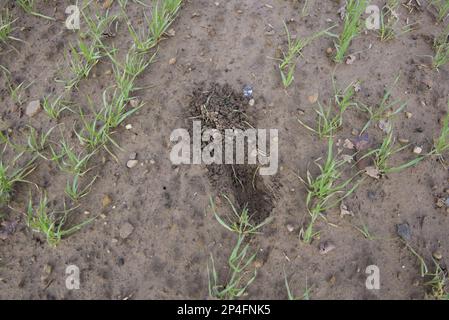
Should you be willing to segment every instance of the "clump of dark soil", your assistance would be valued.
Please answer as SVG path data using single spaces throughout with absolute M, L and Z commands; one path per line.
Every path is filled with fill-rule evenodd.
M 248 129 L 250 121 L 244 111 L 245 107 L 248 103 L 248 99 L 238 93 L 228 84 L 222 85 L 215 83 L 210 84 L 208 89 L 204 88 L 205 84 L 203 82 L 198 88 L 193 91 L 190 107 L 191 114 L 193 118 L 202 121 L 202 126 L 206 129 L 216 129 L 222 131 L 225 129 Z
M 212 164 L 207 167 L 208 171 L 208 177 L 212 185 L 219 194 L 223 194 L 231 197 L 238 209 L 248 208 L 250 214 L 256 223 L 260 223 L 269 217 L 274 207 L 275 190 L 277 190 L 277 183 L 270 183 L 270 187 L 258 173 L 258 165 L 222 165 Z M 202 130 L 211 129 L 218 129 L 223 135 L 225 129 L 238 129 L 245 130 L 249 128 L 256 128 L 254 121 L 245 113 L 245 109 L 248 104 L 249 99 L 236 91 L 229 84 L 221 85 L 213 82 L 206 90 L 202 85 L 193 91 L 189 108 L 192 121 L 195 120 L 201 120 L 202 124 Z

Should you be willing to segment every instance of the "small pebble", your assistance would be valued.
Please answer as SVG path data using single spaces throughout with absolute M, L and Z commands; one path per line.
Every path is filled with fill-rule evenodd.
M 138 164 L 138 160 L 128 160 L 127 165 L 127 167 L 131 169 L 132 168 L 133 168 Z
M 169 65 L 173 65 L 176 64 L 177 60 L 176 58 L 171 58 L 169 61 Z
M 251 106 L 254 106 L 255 104 L 255 100 L 254 99 L 250 99 L 248 103 L 250 107 Z
M 419 155 L 420 154 L 422 153 L 423 149 L 421 147 L 417 146 L 416 146 L 413 151 L 414 153 Z
M 287 229 L 290 233 L 294 231 L 294 227 L 290 224 L 287 224 L 286 227 Z
M 440 260 L 442 259 L 442 255 L 441 251 L 438 250 L 436 251 L 432 254 L 433 256 L 436 260 Z
M 122 239 L 126 239 L 127 238 L 131 235 L 134 230 L 134 228 L 130 223 L 126 222 L 120 227 L 119 234 Z
M 102 200 L 102 207 L 104 208 L 108 206 L 112 203 L 112 200 L 109 195 L 105 195 Z
M 29 103 L 26 109 L 25 113 L 28 117 L 32 117 L 39 113 L 41 110 L 42 109 L 39 100 L 34 100 Z

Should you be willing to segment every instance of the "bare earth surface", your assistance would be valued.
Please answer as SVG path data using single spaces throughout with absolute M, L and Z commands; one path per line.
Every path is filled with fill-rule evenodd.
M 236 238 L 218 223 L 209 207 L 209 198 L 215 199 L 219 215 L 229 214 L 231 209 L 221 194 L 225 192 L 238 203 L 249 202 L 249 208 L 274 219 L 250 240 L 258 255 L 253 265 L 259 270 L 244 299 L 287 299 L 284 269 L 295 295 L 301 295 L 308 285 L 312 299 L 424 299 L 426 291 L 417 259 L 397 236 L 396 225 L 407 222 L 412 230 L 410 243 L 432 268 L 432 255 L 436 250 L 442 253 L 441 264 L 444 268 L 449 260 L 448 213 L 435 205 L 437 197 L 444 197 L 448 184 L 448 172 L 436 158 L 427 158 L 417 166 L 376 180 L 368 177 L 344 203 L 355 215 L 342 217 L 338 207 L 327 212 L 327 221 L 320 219 L 315 228 L 322 234 L 309 245 L 300 242 L 299 231 L 309 218 L 305 203 L 306 189 L 296 175 L 305 176 L 307 169 L 316 174 L 314 160 L 326 154 L 328 145 L 298 123 L 297 118 L 312 124 L 316 114 L 308 96 L 318 94 L 319 101 L 326 103 L 332 96 L 332 72 L 342 89 L 357 79 L 362 84 L 356 98 L 368 105 L 377 105 L 386 87 L 401 75 L 391 97 L 406 101 L 410 120 L 402 112 L 394 119 L 395 135 L 429 152 L 440 128 L 439 120 L 446 112 L 449 93 L 449 66 L 442 67 L 439 72 L 431 69 L 432 39 L 444 28 L 424 6 L 410 13 L 405 7 L 400 8 L 401 21 L 419 22 L 417 29 L 388 42 L 380 42 L 374 32 L 362 33 L 351 45 L 350 52 L 356 53 L 356 62 L 337 66 L 325 53 L 333 43 L 331 38 L 323 37 L 311 43 L 298 61 L 294 84 L 286 90 L 282 86 L 275 58 L 287 46 L 283 21 L 287 21 L 292 35 L 306 36 L 333 25 L 340 22 L 337 12 L 342 5 L 339 1 L 311 1 L 308 16 L 301 17 L 302 6 L 293 1 L 277 0 L 256 1 L 248 0 L 210 1 L 185 1 L 174 24 L 175 35 L 161 42 L 156 60 L 138 80 L 138 97 L 146 105 L 126 121 L 133 129 L 119 128 L 113 137 L 123 150 L 113 148 L 119 162 L 102 150 L 92 161 L 95 166 L 89 176 L 99 175 L 89 195 L 81 200 L 73 215 L 82 219 L 86 210 L 98 219 L 64 240 L 55 248 L 50 247 L 42 236 L 26 228 L 24 214 L 30 191 L 38 197 L 34 184 L 18 183 L 10 207 L 2 208 L 5 220 L 19 222 L 16 231 L 5 240 L 0 240 L 0 299 L 205 299 L 209 297 L 207 265 L 213 253 L 218 273 L 224 275 L 227 270 L 227 260 Z M 279 129 L 280 166 L 277 176 L 258 178 L 257 191 L 243 194 L 232 184 L 232 170 L 201 165 L 172 166 L 169 157 L 171 148 L 170 135 L 175 128 L 191 128 L 192 97 L 199 88 L 207 89 L 214 83 L 228 85 L 239 95 L 247 83 L 254 88 L 255 105 L 244 105 L 245 112 L 257 128 Z M 26 14 L 20 8 L 10 5 L 11 11 L 17 18 L 15 36 L 25 41 L 12 43 L 19 52 L 2 45 L 0 64 L 8 68 L 16 82 L 33 83 L 26 91 L 24 106 L 17 106 L 11 99 L 4 81 L 0 81 L 0 113 L 2 125 L 13 129 L 13 136 L 20 140 L 28 124 L 45 131 L 56 125 L 55 138 L 62 132 L 72 144 L 78 141 L 70 132 L 79 121 L 79 116 L 65 112 L 59 122 L 49 120 L 43 112 L 31 118 L 23 114 L 28 102 L 63 90 L 63 85 L 54 81 L 68 71 L 64 53 L 78 35 L 64 27 L 66 1 L 48 1 L 37 6 L 39 12 L 56 17 L 54 22 Z M 53 163 L 41 159 L 28 179 L 46 191 L 56 207 L 62 207 L 67 176 Z M 104 89 L 114 84 L 110 61 L 104 59 L 70 97 L 77 104 L 87 106 L 87 96 L 100 105 Z M 351 108 L 344 116 L 343 129 L 337 133 L 336 140 L 354 139 L 353 129 L 361 130 L 367 119 L 363 112 Z M 125 23 L 106 42 L 124 52 L 132 45 Z M 72 291 L 65 288 L 67 265 L 78 265 L 81 273 L 81 289 Z M 374 264 L 380 268 L 380 290 L 367 290 L 365 268 Z M 143 24 L 142 6 L 130 1 L 127 14 L 137 26 Z M 368 131 L 370 142 L 375 145 L 381 142 L 383 132 L 373 125 Z M 412 147 L 393 158 L 393 164 L 413 157 Z M 336 248 L 323 256 L 318 250 L 322 242 L 332 243 Z M 137 153 L 138 166 L 130 169 L 125 166 L 132 152 Z M 375 239 L 366 239 L 355 227 L 366 225 Z M 7 164 L 15 155 L 9 148 L 0 156 Z M 133 231 L 125 239 L 119 234 L 128 223 Z M 358 169 L 349 167 L 345 175 L 354 175 Z M 102 203 L 106 194 L 113 201 L 107 206 Z M 113 4 L 112 12 L 119 12 L 118 4 Z M 168 63 L 175 56 L 176 64 Z

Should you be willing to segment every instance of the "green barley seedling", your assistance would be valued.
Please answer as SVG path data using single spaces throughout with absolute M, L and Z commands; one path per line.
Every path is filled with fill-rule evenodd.
M 387 120 L 393 117 L 397 114 L 404 110 L 407 105 L 407 103 L 400 100 L 396 100 L 392 102 L 389 102 L 393 89 L 396 85 L 400 78 L 398 75 L 391 87 L 386 89 L 383 97 L 378 107 L 369 107 L 365 105 L 361 104 L 364 111 L 368 113 L 369 119 L 361 131 L 361 133 L 367 130 L 370 125 L 383 119 Z
M 212 199 L 210 199 L 210 205 L 215 217 L 220 224 L 226 229 L 231 232 L 236 233 L 242 236 L 254 234 L 259 234 L 258 230 L 268 223 L 269 223 L 271 219 L 268 219 L 263 222 L 259 224 L 255 225 L 251 222 L 251 218 L 252 218 L 249 214 L 248 210 L 245 206 L 240 213 L 236 208 L 232 202 L 228 197 L 224 195 L 225 198 L 229 203 L 232 209 L 233 217 L 226 217 L 226 219 L 222 219 L 216 212 L 214 203 Z
M 174 20 L 181 6 L 182 0 L 167 0 L 160 3 L 159 1 L 154 3 L 152 13 L 150 19 L 145 13 L 145 19 L 148 26 L 147 30 L 136 31 L 130 22 L 128 20 L 128 30 L 133 40 L 135 48 L 139 51 L 143 52 L 147 52 L 156 46 L 163 36 Z
M 336 87 L 334 80 L 334 97 L 336 108 L 336 113 L 333 112 L 333 106 L 330 102 L 329 105 L 326 109 L 318 101 L 318 109 L 315 110 L 318 116 L 317 125 L 315 129 L 307 125 L 298 118 L 299 123 L 309 130 L 313 132 L 318 135 L 321 139 L 331 137 L 336 131 L 342 127 L 343 123 L 343 114 L 349 107 L 358 105 L 353 101 L 355 93 L 355 88 L 354 90 L 355 83 L 351 83 L 348 87 L 343 90 L 338 90 Z
M 109 130 L 111 129 L 103 123 L 103 115 L 99 113 L 95 113 L 93 120 L 89 121 L 86 117 L 82 111 L 80 111 L 80 116 L 83 123 L 83 128 L 79 131 L 74 131 L 81 145 L 85 145 L 92 151 L 97 149 L 107 144 L 110 140 L 110 135 L 113 133 Z
M 398 21 L 399 23 L 399 17 L 397 13 L 397 10 L 400 5 L 399 0 L 388 0 L 386 5 L 382 8 L 380 18 L 380 27 L 379 34 L 381 41 L 388 41 L 393 39 L 401 35 L 413 31 L 413 25 L 411 24 L 407 25 L 402 28 L 400 32 L 396 32 L 397 26 Z
M 434 299 L 441 300 L 449 300 L 449 287 L 447 275 L 447 271 L 443 270 L 437 261 L 433 260 L 435 267 L 435 272 L 431 273 L 423 257 L 409 244 L 404 241 L 403 242 L 410 251 L 418 260 L 420 267 L 420 274 L 422 278 L 431 277 L 429 281 L 424 284 L 430 288 L 430 294 Z
M 434 48 L 435 54 L 433 57 L 433 67 L 438 70 L 441 67 L 449 62 L 449 25 L 434 41 Z
M 391 166 L 388 164 L 391 157 L 405 149 L 410 147 L 407 145 L 395 148 L 395 140 L 393 137 L 393 130 L 391 130 L 384 139 L 380 147 L 372 150 L 365 154 L 361 159 L 361 160 L 369 157 L 373 157 L 374 161 L 374 165 L 381 175 L 385 174 L 390 173 L 398 172 L 403 170 L 417 165 L 421 161 L 426 157 L 424 156 L 419 156 L 413 159 L 398 166 Z
M 449 150 L 449 100 L 448 102 L 448 112 L 442 120 L 442 128 L 438 137 L 435 141 L 433 151 L 432 149 L 431 154 L 434 154 L 440 157 L 442 157 L 444 153 L 448 150 Z
M 310 300 L 310 295 L 312 288 L 309 288 L 307 282 L 307 277 L 306 280 L 306 287 L 305 291 L 301 297 L 298 297 L 293 294 L 290 288 L 285 270 L 284 271 L 285 286 L 287 291 L 289 301 L 290 300 Z
M 437 10 L 437 17 L 438 21 L 442 21 L 448 16 L 449 12 L 449 0 L 432 0 L 431 3 Z
M 228 260 L 229 269 L 229 273 L 226 278 L 227 279 L 224 284 L 220 284 L 219 277 L 215 267 L 213 256 L 211 254 L 210 264 L 207 265 L 207 270 L 209 277 L 209 295 L 215 298 L 225 300 L 231 300 L 239 298 L 243 296 L 248 288 L 256 278 L 257 274 L 257 270 L 255 268 L 252 272 L 252 264 L 256 257 L 256 253 L 252 254 L 250 252 L 249 244 L 244 245 L 245 235 L 239 235 L 238 240 Z
M 56 20 L 52 17 L 46 16 L 35 11 L 35 0 L 16 0 L 16 2 L 26 13 L 39 17 L 49 20 Z
M 54 150 L 53 147 L 50 147 L 52 154 L 51 160 L 57 162 L 59 166 L 62 170 L 71 174 L 76 175 L 82 176 L 91 170 L 88 166 L 89 161 L 95 153 L 95 151 L 85 154 L 85 152 L 76 153 L 67 143 L 64 139 L 60 144 L 60 151 L 59 153 Z
M 435 269 L 434 273 L 428 273 L 427 276 L 432 277 L 431 280 L 425 283 L 426 286 L 430 287 L 430 294 L 434 299 L 439 300 L 449 300 L 449 284 L 446 270 L 443 270 L 437 261 L 433 260 L 435 265 Z
M 425 262 L 423 257 L 417 253 L 411 245 L 402 240 L 406 247 L 418 260 L 420 267 L 420 273 L 421 277 L 424 277 L 429 274 L 428 268 Z
M 52 101 L 51 102 L 49 96 L 43 98 L 42 108 L 51 119 L 58 120 L 60 117 L 62 112 L 66 110 L 67 110 L 73 113 L 73 110 L 70 109 L 67 102 L 63 100 L 63 95 L 61 95 Z
M 50 159 L 44 155 L 43 152 L 48 146 L 49 138 L 50 134 L 51 134 L 55 127 L 53 127 L 46 132 L 41 132 L 39 135 L 34 127 L 29 126 L 29 135 L 27 141 L 27 146 L 28 152 L 29 152 L 41 157 L 46 160 Z
M 35 169 L 32 165 L 32 161 L 28 162 L 25 166 L 15 169 L 10 170 L 10 166 L 6 166 L 0 159 L 0 206 L 8 203 L 10 199 L 14 189 L 15 184 L 21 182 L 28 182 L 24 179 Z M 20 154 L 14 159 L 12 163 L 15 163 L 22 154 Z
M 71 46 L 70 70 L 73 76 L 66 84 L 66 88 L 69 89 L 76 87 L 81 80 L 88 77 L 92 69 L 99 61 L 103 56 L 99 47 L 94 44 L 88 44 L 80 40 L 78 44 L 78 48 Z
M 296 59 L 302 56 L 302 52 L 304 48 L 314 40 L 324 35 L 333 36 L 329 31 L 335 27 L 331 27 L 325 30 L 318 32 L 311 36 L 303 38 L 297 38 L 294 42 L 293 40 L 287 26 L 284 21 L 284 26 L 286 31 L 288 42 L 288 49 L 287 53 L 283 53 L 283 59 L 280 59 L 280 63 L 278 67 L 280 72 L 282 81 L 285 88 L 290 86 L 294 79 L 294 74 L 296 67 Z
M 14 29 L 12 25 L 14 24 L 17 19 L 12 20 L 12 16 L 7 8 L 0 13 L 0 42 L 5 43 L 9 40 L 21 41 L 21 40 L 12 36 L 11 35 Z
M 136 51 L 132 48 L 127 54 L 123 63 L 120 63 L 115 56 L 116 55 L 111 55 L 110 57 L 113 63 L 113 70 L 117 86 L 125 97 L 128 99 L 130 94 L 134 91 L 140 89 L 133 87 L 136 85 L 134 83 L 137 78 L 154 60 L 156 56 L 157 52 L 156 52 L 149 58 L 141 52 Z
M 130 99 L 125 97 L 120 91 L 120 93 L 115 90 L 110 98 L 108 100 L 107 89 L 103 93 L 103 104 L 102 115 L 101 119 L 109 130 L 117 128 L 120 124 L 137 111 L 143 106 L 143 104 L 131 109 L 127 110 L 127 106 Z
M 66 185 L 65 192 L 70 198 L 71 199 L 76 202 L 80 200 L 82 198 L 86 196 L 87 196 L 91 189 L 91 188 L 97 177 L 95 177 L 90 181 L 88 185 L 83 188 L 84 187 L 81 187 L 79 179 L 80 179 L 80 175 L 79 174 L 75 174 L 71 182 L 68 180 Z
M 361 17 L 365 10 L 367 6 L 367 0 L 346 0 L 346 14 L 345 16 L 343 30 L 335 44 L 336 52 L 334 59 L 335 62 L 339 63 L 343 62 L 352 40 L 356 38 L 360 34 L 363 24 Z
M 369 230 L 368 226 L 366 224 L 362 224 L 360 227 L 355 225 L 353 227 L 362 234 L 365 239 L 370 240 L 370 241 L 375 240 L 375 238 L 371 233 Z
M 16 86 L 11 82 L 9 78 L 6 78 L 7 84 L 10 94 L 10 96 L 13 102 L 19 105 L 21 105 L 24 103 L 23 98 L 24 95 L 26 90 L 27 89 L 33 84 L 31 83 L 25 86 L 25 82 L 22 82 Z
M 338 160 L 333 154 L 333 138 L 328 138 L 328 150 L 326 159 L 324 165 L 319 165 L 318 160 L 314 161 L 320 170 L 320 174 L 314 178 L 308 170 L 307 175 L 306 181 L 299 177 L 307 188 L 306 205 L 308 209 L 310 217 L 309 223 L 306 229 L 302 229 L 301 233 L 303 241 L 308 244 L 311 243 L 312 239 L 320 233 L 314 231 L 314 226 L 319 217 L 321 217 L 324 212 L 334 207 L 344 199 L 354 192 L 360 183 L 356 183 L 350 190 L 346 191 L 346 188 L 353 179 L 351 178 L 338 184 L 337 182 L 342 176 L 342 166 L 347 162 L 344 160 Z M 336 195 L 344 194 L 340 196 Z
M 79 224 L 69 227 L 67 221 L 68 215 L 77 208 L 67 209 L 64 203 L 64 209 L 60 212 L 54 211 L 50 211 L 48 207 L 48 199 L 45 192 L 41 197 L 39 202 L 37 208 L 34 208 L 31 196 L 28 205 L 26 215 L 27 226 L 34 231 L 44 235 L 49 245 L 54 247 L 57 246 L 62 239 L 73 234 L 94 220 L 94 218 L 85 220 Z

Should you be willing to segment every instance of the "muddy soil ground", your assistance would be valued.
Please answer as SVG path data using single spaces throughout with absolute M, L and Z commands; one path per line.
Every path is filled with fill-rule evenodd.
M 289 21 L 288 26 L 293 34 L 306 36 L 337 23 L 340 1 L 311 1 L 308 16 L 301 17 L 302 6 L 293 1 L 277 0 L 256 1 L 248 0 L 211 1 L 194 0 L 185 2 L 173 27 L 177 33 L 161 43 L 157 59 L 138 80 L 138 96 L 146 105 L 127 121 L 133 129 L 119 128 L 114 137 L 123 150 L 114 149 L 118 163 L 106 151 L 96 155 L 93 175 L 98 175 L 92 191 L 74 212 L 81 218 L 86 211 L 99 216 L 94 222 L 61 242 L 56 248 L 50 247 L 41 236 L 27 229 L 23 215 L 30 191 L 36 192 L 35 185 L 18 184 L 10 207 L 2 208 L 4 221 L 19 221 L 16 231 L 5 240 L 0 240 L 0 298 L 29 299 L 208 299 L 208 276 L 206 268 L 212 252 L 218 270 L 222 275 L 227 271 L 226 262 L 236 237 L 218 224 L 209 207 L 209 198 L 215 199 L 218 212 L 223 215 L 231 212 L 226 200 L 217 198 L 224 190 L 241 205 L 247 199 L 251 208 L 273 218 L 250 242 L 259 253 L 254 264 L 258 269 L 257 278 L 248 289 L 245 299 L 287 299 L 284 270 L 296 295 L 311 287 L 311 299 L 423 299 L 426 291 L 417 260 L 397 237 L 396 225 L 406 222 L 411 226 L 411 245 L 432 265 L 432 253 L 439 250 L 442 255 L 441 265 L 446 266 L 449 258 L 448 213 L 435 205 L 435 198 L 443 195 L 448 187 L 448 172 L 437 159 L 428 158 L 416 167 L 377 180 L 368 179 L 344 202 L 355 215 L 341 218 L 339 209 L 331 210 L 316 226 L 322 235 L 308 246 L 299 240 L 299 231 L 308 218 L 305 202 L 306 190 L 296 175 L 305 176 L 307 169 L 317 173 L 312 161 L 326 154 L 328 145 L 298 123 L 298 117 L 310 124 L 315 118 L 314 106 L 307 97 L 317 94 L 320 101 L 325 102 L 332 96 L 332 75 L 336 66 L 325 53 L 333 39 L 323 37 L 309 44 L 298 64 L 293 85 L 287 91 L 283 88 L 274 58 L 286 42 L 283 21 Z M 440 128 L 439 119 L 445 114 L 449 92 L 449 69 L 447 65 L 437 72 L 429 68 L 433 37 L 444 28 L 425 7 L 410 12 L 401 6 L 401 21 L 419 22 L 418 28 L 389 42 L 381 42 L 373 32 L 364 33 L 352 43 L 350 51 L 357 52 L 354 64 L 337 66 L 335 74 L 342 89 L 357 79 L 362 83 L 356 99 L 368 104 L 376 105 L 383 95 L 384 88 L 401 75 L 392 97 L 406 101 L 410 119 L 400 113 L 394 122 L 396 134 L 428 152 Z M 170 135 L 175 128 L 190 128 L 192 95 L 199 89 L 214 84 L 227 85 L 239 94 L 247 83 L 254 88 L 255 105 L 244 105 L 245 112 L 259 128 L 279 129 L 280 167 L 277 176 L 262 178 L 258 192 L 243 194 L 233 183 L 230 169 L 193 165 L 172 166 L 169 157 L 171 148 Z M 54 81 L 68 68 L 64 53 L 78 35 L 64 28 L 65 10 L 70 1 L 39 1 L 38 10 L 57 19 L 53 22 L 26 14 L 16 6 L 9 4 L 19 26 L 14 35 L 27 43 L 13 43 L 19 53 L 2 46 L 0 64 L 8 68 L 16 82 L 33 83 L 26 91 L 24 106 L 18 106 L 11 100 L 4 81 L 0 81 L 2 120 L 20 141 L 27 123 L 44 131 L 58 124 L 48 119 L 43 112 L 32 118 L 22 115 L 27 103 L 64 88 Z M 56 207 L 61 206 L 67 176 L 50 162 L 39 160 L 37 168 L 27 179 L 45 189 Z M 110 63 L 105 59 L 94 70 L 94 75 L 81 82 L 79 90 L 72 93 L 72 101 L 85 105 L 87 95 L 100 104 L 103 90 L 113 84 Z M 353 139 L 352 129 L 360 130 L 366 121 L 366 114 L 351 109 L 344 116 L 344 125 L 336 139 Z M 66 290 L 65 273 L 67 265 L 78 265 L 81 273 L 81 289 Z M 132 44 L 123 22 L 107 42 L 124 51 Z M 380 290 L 367 290 L 365 268 L 376 264 L 380 270 Z M 65 112 L 56 130 L 63 132 L 69 141 L 76 143 L 76 138 L 69 133 L 78 117 Z M 130 1 L 127 14 L 138 25 L 144 23 L 141 6 Z M 372 126 L 368 131 L 373 145 L 381 141 L 382 131 Z M 125 167 L 129 154 L 136 152 L 139 165 L 131 169 Z M 366 225 L 375 239 L 367 240 L 354 226 Z M 120 229 L 129 222 L 134 230 L 125 240 L 120 237 Z M 319 244 L 326 241 L 336 248 L 323 256 L 319 251 Z M 1 156 L 4 162 L 10 161 L 15 154 L 8 149 Z M 393 161 L 414 157 L 408 149 Z M 104 195 L 109 196 L 113 203 L 103 208 Z M 168 63 L 175 56 L 176 64 Z

